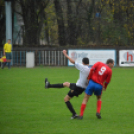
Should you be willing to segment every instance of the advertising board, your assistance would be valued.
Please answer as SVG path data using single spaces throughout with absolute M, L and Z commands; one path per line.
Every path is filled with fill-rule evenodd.
M 120 50 L 119 53 L 119 66 L 126 67 L 130 67 L 134 66 L 134 50 Z
M 99 61 L 105 63 L 106 63 L 107 59 L 111 58 L 112 59 L 115 61 L 115 66 L 116 64 L 116 50 L 68 50 L 68 55 L 77 62 L 80 63 L 82 63 L 82 59 L 85 57 L 88 57 L 90 62 L 90 64 L 91 66 L 97 62 Z M 73 66 L 73 65 L 68 59 L 68 66 Z

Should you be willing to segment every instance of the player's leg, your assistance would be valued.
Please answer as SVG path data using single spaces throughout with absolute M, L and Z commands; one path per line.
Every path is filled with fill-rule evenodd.
M 11 60 L 12 58 L 11 53 L 8 53 L 8 69 L 10 69 L 11 65 Z
M 78 119 L 83 119 L 83 115 L 86 107 L 86 105 L 89 99 L 90 95 L 89 95 L 85 93 L 85 95 L 82 102 L 80 112 L 80 116 L 79 114 Z
M 8 69 L 10 69 L 11 64 L 11 60 L 8 60 L 7 63 Z
M 90 80 L 88 85 L 85 91 L 85 95 L 83 99 L 83 101 L 81 105 L 80 116 L 79 115 L 78 119 L 82 119 L 83 117 L 84 111 L 86 107 L 87 101 L 88 103 L 89 98 L 93 93 L 93 82 Z
M 96 115 L 98 119 L 101 119 L 101 117 L 100 113 L 102 101 L 101 100 L 101 95 L 95 97 L 97 97 L 97 108 Z
M 64 81 L 63 86 L 66 87 L 70 88 L 70 83 L 69 82 L 65 82 Z
M 72 119 L 78 118 L 77 117 L 77 115 L 71 103 L 70 104 L 70 99 L 73 98 L 68 95 L 67 94 L 64 98 L 64 101 L 67 107 L 72 114 L 71 120 Z
M 96 115 L 98 119 L 101 119 L 101 117 L 100 113 L 102 101 L 101 102 L 102 91 L 102 87 L 103 89 L 102 85 L 98 84 L 97 82 L 95 85 L 95 90 L 94 94 L 96 95 L 97 99 L 97 106 Z
M 65 83 L 52 84 L 51 85 L 47 78 L 45 78 L 45 88 L 62 88 L 67 86 L 65 85 L 63 84 Z M 70 84 L 69 82 L 68 84 Z
M 97 111 L 95 112 L 100 113 L 102 101 L 101 100 L 101 94 L 100 96 L 96 96 L 97 98 Z
M 76 83 L 71 83 L 65 82 L 64 85 L 65 86 L 70 88 L 70 90 L 66 96 L 65 96 L 64 100 L 68 108 L 72 114 L 71 120 L 72 119 L 78 118 L 77 117 L 77 115 L 71 103 L 70 104 L 70 99 L 74 97 L 75 96 L 76 96 L 80 95 L 82 91 L 81 92 L 77 91 L 78 86 L 77 88 Z

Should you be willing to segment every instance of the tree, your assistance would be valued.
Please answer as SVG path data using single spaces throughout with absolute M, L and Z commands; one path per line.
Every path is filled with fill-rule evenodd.
M 39 42 L 41 30 L 43 26 L 44 20 L 44 10 L 47 6 L 49 2 L 49 0 L 16 0 L 16 2 L 18 2 L 21 8 L 21 12 L 16 11 L 16 13 L 19 13 L 23 17 L 25 33 L 24 38 L 24 44 L 29 45 L 27 46 L 34 45 L 39 45 Z
M 2 46 L 3 45 L 3 41 L 5 41 L 6 37 L 6 29 L 5 22 L 6 24 L 5 19 L 5 10 L 4 1 L 0 1 L 0 45 Z
M 68 27 L 68 43 L 71 45 L 76 45 L 76 36 L 75 38 L 76 30 L 76 24 L 74 23 L 76 23 L 75 19 L 75 15 L 73 11 L 72 5 L 72 1 L 70 0 L 66 0 L 67 4 L 67 13 Z
M 59 40 L 58 38 L 59 42 L 59 45 L 64 46 L 66 45 L 65 33 L 65 29 L 63 17 L 63 13 L 59 0 L 54 0 L 55 9 L 57 18 L 58 28 L 58 32 Z
M 24 22 L 24 43 L 28 45 L 39 44 L 40 34 L 42 35 L 42 39 L 44 39 L 44 32 L 45 34 L 45 40 L 49 46 L 49 44 L 59 44 L 60 46 L 71 45 L 85 45 L 93 43 L 98 45 L 105 44 L 109 45 L 114 44 L 120 45 L 121 44 L 134 44 L 134 37 L 133 39 L 134 32 L 134 26 L 133 22 L 134 18 L 134 7 L 133 9 L 134 2 L 133 0 L 127 1 L 129 0 L 15 0 L 20 4 L 21 10 L 20 14 L 22 15 Z

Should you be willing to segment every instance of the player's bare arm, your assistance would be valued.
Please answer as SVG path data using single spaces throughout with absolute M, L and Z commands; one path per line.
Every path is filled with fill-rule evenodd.
M 71 58 L 69 57 L 66 50 L 63 50 L 63 53 L 66 58 L 68 58 L 71 63 L 75 64 L 75 61 Z
M 105 91 L 106 91 L 105 84 L 106 81 L 103 82 L 103 86 L 102 90 Z

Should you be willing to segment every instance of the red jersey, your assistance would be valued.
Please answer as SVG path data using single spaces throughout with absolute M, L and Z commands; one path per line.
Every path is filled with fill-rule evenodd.
M 92 70 L 94 72 L 92 73 L 94 74 L 89 74 L 88 79 L 92 79 L 93 81 L 102 85 L 103 86 L 104 81 L 107 85 L 110 81 L 112 76 L 112 71 L 110 67 L 108 65 L 101 62 L 98 62 L 94 64 L 90 70 L 90 73 L 91 73 Z

